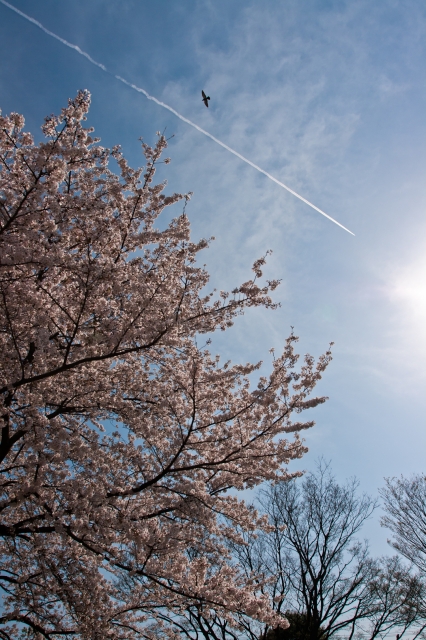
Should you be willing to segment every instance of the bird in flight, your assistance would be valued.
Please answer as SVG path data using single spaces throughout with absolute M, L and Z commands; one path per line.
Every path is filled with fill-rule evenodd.
M 204 91 L 202 89 L 202 100 L 207 108 L 209 106 L 208 102 L 210 99 L 210 97 L 206 95 Z

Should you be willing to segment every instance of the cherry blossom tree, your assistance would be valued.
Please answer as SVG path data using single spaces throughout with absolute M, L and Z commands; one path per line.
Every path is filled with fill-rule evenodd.
M 298 420 L 300 412 L 324 402 L 325 398 L 310 396 L 331 358 L 329 350 L 316 361 L 308 354 L 298 369 L 294 334 L 286 340 L 283 353 L 271 361 L 271 375 L 253 380 L 260 364 L 226 364 L 209 352 L 207 334 L 226 329 L 248 307 L 275 308 L 270 296 L 278 281 L 259 284 L 264 257 L 253 264 L 253 277 L 230 292 L 203 294 L 209 276 L 195 261 L 209 241 L 192 242 L 185 209 L 162 231 L 154 226 L 164 207 L 189 200 L 189 195 L 164 196 L 165 183 L 154 184 L 155 170 L 168 143 L 161 134 L 155 147 L 142 144 L 147 166 L 136 171 L 129 166 L 118 147 L 106 150 L 83 124 L 91 101 L 88 92 L 80 92 L 58 116 L 45 119 L 42 143 L 35 144 L 18 113 L 0 119 L 0 225 L 1 420 L 0 583 L 4 596 L 0 617 L 0 638 L 16 638 L 23 629 L 35 638 L 129 638 L 164 636 L 171 630 L 161 627 L 161 611 L 179 611 L 193 605 L 205 613 L 212 609 L 232 624 L 241 613 L 274 626 L 278 620 L 267 599 L 252 588 L 254 577 L 247 577 L 229 562 L 228 543 L 262 524 L 260 516 L 229 490 L 251 488 L 266 480 L 291 478 L 285 466 L 306 451 L 298 433 L 314 424 Z

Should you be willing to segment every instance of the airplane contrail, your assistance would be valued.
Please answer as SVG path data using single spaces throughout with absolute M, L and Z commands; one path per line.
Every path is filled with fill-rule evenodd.
M 138 92 L 143 94 L 147 99 L 153 101 L 160 106 L 168 110 L 181 120 L 188 124 L 207 137 L 267 177 L 331 221 L 349 233 L 354 236 L 355 234 L 319 208 L 296 192 L 251 161 L 190 120 L 186 118 L 174 109 L 165 103 L 152 96 L 145 90 L 119 76 L 112 73 L 103 64 L 96 61 L 86 52 L 79 47 L 67 41 L 45 27 L 41 23 L 17 8 L 5 0 L 0 0 L 0 3 L 6 6 L 37 27 L 47 34 L 84 57 L 91 63 L 129 87 Z

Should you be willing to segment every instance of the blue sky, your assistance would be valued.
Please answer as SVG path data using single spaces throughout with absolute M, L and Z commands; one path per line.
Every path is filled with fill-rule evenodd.
M 311 468 L 319 454 L 331 460 L 338 479 L 356 474 L 363 489 L 375 495 L 383 477 L 425 471 L 426 433 L 426 179 L 426 6 L 422 0 L 359 0 L 215 1 L 73 0 L 68 2 L 16 0 L 13 4 L 120 75 L 156 96 L 310 200 L 355 233 L 353 237 L 165 110 L 134 92 L 0 3 L 0 105 L 4 113 L 23 112 L 30 130 L 37 133 L 45 115 L 59 111 L 80 87 L 92 91 L 91 123 L 105 146 L 120 143 L 134 167 L 142 163 L 138 137 L 153 143 L 157 129 L 174 136 L 168 150 L 173 162 L 158 177 L 167 177 L 169 191 L 194 191 L 188 210 L 194 238 L 216 236 L 216 240 L 203 257 L 212 276 L 211 285 L 225 290 L 247 278 L 253 260 L 272 249 L 265 275 L 283 280 L 274 297 L 283 304 L 278 311 L 252 310 L 213 345 L 221 354 L 236 361 L 263 360 L 267 371 L 270 348 L 280 349 L 292 325 L 301 339 L 300 350 L 318 355 L 334 340 L 334 359 L 318 390 L 331 400 L 315 410 L 316 427 L 304 436 L 311 452 L 293 468 Z M 375 553 L 387 553 L 386 534 L 376 519 L 365 529 Z M 203 107 L 200 92 L 203 87 L 211 97 L 210 109 Z

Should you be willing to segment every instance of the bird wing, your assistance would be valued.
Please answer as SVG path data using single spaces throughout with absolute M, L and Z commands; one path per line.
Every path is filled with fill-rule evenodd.
M 204 101 L 205 99 L 206 101 L 207 97 L 204 91 L 202 89 L 202 97 Z

